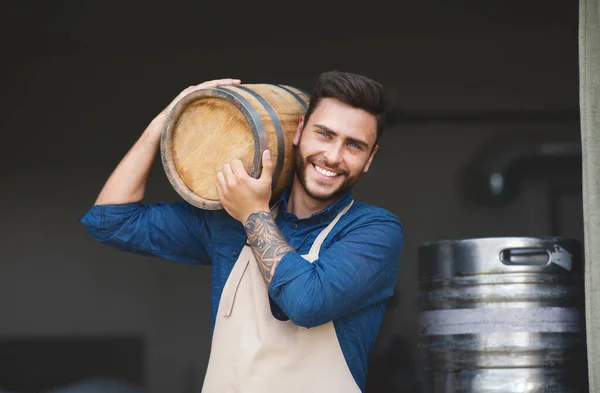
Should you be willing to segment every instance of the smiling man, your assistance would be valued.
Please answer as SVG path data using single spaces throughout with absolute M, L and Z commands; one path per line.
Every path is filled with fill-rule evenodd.
M 294 138 L 296 169 L 291 185 L 274 204 L 270 206 L 273 163 L 268 151 L 263 152 L 263 169 L 259 179 L 250 177 L 239 159 L 226 164 L 217 176 L 217 189 L 224 210 L 211 211 L 194 208 L 185 202 L 141 204 L 149 171 L 158 149 L 161 130 L 170 106 L 157 116 L 110 177 L 93 206 L 81 220 L 95 238 L 122 250 L 156 256 L 182 262 L 212 265 L 212 347 L 202 392 L 362 392 L 366 384 L 368 356 L 373 347 L 387 303 L 394 292 L 403 240 L 403 228 L 397 217 L 383 209 L 353 200 L 352 189 L 363 172 L 367 172 L 378 149 L 378 142 L 384 127 L 384 93 L 381 84 L 361 75 L 333 71 L 322 74 L 315 85 L 308 110 L 299 123 Z M 239 84 L 240 80 L 218 80 L 204 83 L 190 89 Z

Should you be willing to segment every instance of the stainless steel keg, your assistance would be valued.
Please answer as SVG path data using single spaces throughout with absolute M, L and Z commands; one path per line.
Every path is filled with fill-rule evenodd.
M 419 246 L 419 288 L 418 301 L 420 324 L 418 353 L 422 364 L 421 380 L 424 393 L 511 392 L 529 393 L 538 392 L 587 392 L 587 372 L 585 344 L 584 297 L 583 268 L 580 243 L 570 239 L 552 237 L 526 238 L 486 238 L 430 242 Z

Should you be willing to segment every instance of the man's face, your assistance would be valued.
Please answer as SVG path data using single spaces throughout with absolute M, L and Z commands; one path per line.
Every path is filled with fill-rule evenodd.
M 306 125 L 303 117 L 300 121 L 292 143 L 296 146 L 296 175 L 308 196 L 319 201 L 331 201 L 339 197 L 356 183 L 362 172 L 367 172 L 378 147 L 374 146 L 377 133 L 377 121 L 375 116 L 363 110 L 354 108 L 332 98 L 325 98 L 320 102 L 311 115 Z

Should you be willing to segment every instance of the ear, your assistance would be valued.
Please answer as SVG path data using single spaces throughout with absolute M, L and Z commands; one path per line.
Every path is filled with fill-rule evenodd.
M 369 158 L 369 159 L 363 169 L 363 171 L 364 173 L 368 172 L 370 166 L 373 160 L 375 155 L 378 150 L 378 145 L 376 145 L 373 150 Z
M 298 146 L 301 134 L 304 127 L 304 121 L 305 117 L 306 116 L 302 115 L 299 120 L 298 126 L 297 127 L 296 132 L 293 139 L 293 144 L 294 146 Z

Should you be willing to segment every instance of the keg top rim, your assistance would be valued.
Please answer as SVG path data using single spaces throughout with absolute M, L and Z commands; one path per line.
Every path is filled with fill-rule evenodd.
M 462 243 L 487 242 L 494 241 L 537 241 L 564 242 L 576 242 L 580 243 L 579 240 L 570 237 L 552 236 L 500 236 L 496 237 L 480 237 L 448 239 L 433 240 L 424 242 L 419 245 L 418 248 L 451 244 Z

